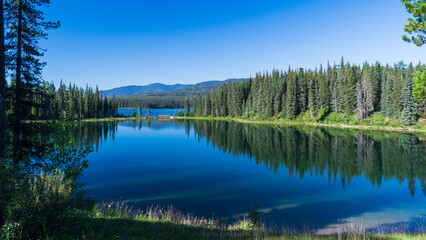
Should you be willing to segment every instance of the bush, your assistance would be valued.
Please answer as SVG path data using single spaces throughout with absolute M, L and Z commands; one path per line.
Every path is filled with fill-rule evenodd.
M 19 234 L 14 230 L 19 229 L 14 226 L 22 226 L 28 236 L 32 238 L 37 238 L 43 235 L 50 229 L 54 229 L 57 225 L 57 221 L 70 206 L 73 198 L 73 188 L 74 184 L 73 180 L 65 178 L 65 174 L 60 170 L 55 170 L 51 173 L 41 172 L 30 177 L 25 181 L 17 182 L 15 186 L 17 190 L 16 195 L 8 205 L 6 221 L 6 227 L 7 231 L 2 230 L 2 235 L 7 233 L 8 235 Z

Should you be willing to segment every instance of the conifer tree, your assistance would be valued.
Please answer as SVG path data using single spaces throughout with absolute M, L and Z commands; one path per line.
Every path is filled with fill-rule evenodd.
M 308 93 L 307 82 L 303 68 L 300 68 L 297 76 L 298 98 L 297 96 L 298 102 L 298 112 L 303 113 L 301 112 L 305 112 L 308 108 Z
M 107 96 L 104 96 L 103 107 L 104 105 L 103 110 L 103 115 L 104 117 L 108 117 L 109 113 L 109 102 Z
M 13 64 L 9 64 L 9 70 L 13 73 L 11 77 L 14 81 L 14 121 L 13 125 L 14 139 L 14 161 L 16 165 L 19 161 L 19 157 L 21 148 L 21 138 L 23 137 L 21 129 L 22 121 L 29 116 L 29 111 L 34 105 L 35 94 L 39 92 L 34 90 L 40 89 L 41 81 L 41 71 L 44 65 L 39 58 L 44 55 L 42 50 L 39 46 L 39 40 L 47 37 L 46 31 L 52 29 L 59 27 L 60 23 L 47 22 L 45 21 L 43 12 L 37 8 L 48 6 L 50 1 L 46 0 L 40 1 L 30 0 L 32 1 L 16 0 L 12 1 L 6 1 L 7 21 L 8 26 L 6 34 L 6 39 L 8 43 L 7 54 Z
M 327 79 L 325 74 L 323 71 L 322 64 L 320 67 L 320 70 L 318 74 L 318 94 L 319 108 L 328 108 L 329 104 L 329 89 Z
M 348 114 L 353 114 L 356 107 L 356 84 L 357 86 L 359 76 L 358 69 L 355 65 L 350 68 L 350 71 L 347 82 L 346 82 L 344 99 L 345 107 L 345 112 Z
M 382 71 L 382 67 L 379 62 L 376 62 L 376 63 L 372 71 L 374 72 L 372 78 L 372 95 L 373 111 L 380 111 L 380 103 L 382 91 L 382 84 L 381 79 L 382 79 L 381 75 Z
M 407 78 L 404 82 L 404 86 L 402 92 L 402 101 L 403 111 L 402 111 L 400 120 L 401 124 L 408 125 L 412 125 L 416 123 L 417 121 L 417 104 L 413 94 L 413 86 L 412 73 L 414 69 L 411 63 L 410 65 L 407 74 Z
M 331 111 L 337 113 L 338 111 L 338 80 L 337 76 L 338 76 L 337 70 L 335 65 L 334 65 L 332 70 L 330 70 L 330 83 L 329 87 L 330 97 L 330 107 Z
M 286 118 L 291 119 L 295 118 L 297 109 L 297 89 L 296 76 L 294 72 L 290 71 L 288 74 L 288 81 L 286 96 Z
M 308 101 L 311 119 L 316 120 L 317 116 L 317 108 L 315 90 L 315 81 L 313 77 L 313 73 L 309 71 L 308 76 Z
M 189 116 L 190 110 L 190 102 L 188 97 L 185 102 L 184 110 L 185 112 L 184 111 L 185 116 Z
M 404 75 L 405 65 L 401 60 L 394 68 L 394 73 L 393 84 L 392 95 L 393 111 L 397 118 L 400 118 L 401 113 L 402 109 L 402 89 L 404 85 Z
M 386 117 L 392 117 L 393 115 L 392 96 L 392 79 L 387 77 L 388 73 L 388 69 L 386 68 L 385 68 L 381 76 L 382 87 L 381 104 L 381 110 L 382 114 Z

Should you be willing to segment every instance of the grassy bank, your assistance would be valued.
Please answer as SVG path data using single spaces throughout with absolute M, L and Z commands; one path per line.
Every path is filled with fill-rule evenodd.
M 300 115 L 296 118 L 291 120 L 279 118 L 263 118 L 256 116 L 246 118 L 242 117 L 205 117 L 201 116 L 193 117 L 194 116 L 186 117 L 174 117 L 177 119 L 188 119 L 211 120 L 227 120 L 245 123 L 265 124 L 282 125 L 306 125 L 330 127 L 348 128 L 369 129 L 393 131 L 403 131 L 422 132 L 426 132 L 426 121 L 421 120 L 416 124 L 412 126 L 408 126 L 400 124 L 398 119 L 391 119 L 382 117 L 380 114 L 376 114 L 370 117 L 360 121 L 354 116 L 342 114 L 330 114 L 319 121 L 315 121 L 311 119 L 308 112 Z
M 365 129 L 383 130 L 392 131 L 422 132 L 426 132 L 426 119 L 420 119 L 417 124 L 410 126 L 400 124 L 398 119 L 392 119 L 386 118 L 378 114 L 376 114 L 360 121 L 354 115 L 336 114 L 332 113 L 317 121 L 312 120 L 307 111 L 294 119 L 272 118 L 263 118 L 256 116 L 246 118 L 244 117 L 222 117 L 200 116 L 191 116 L 187 117 L 179 116 L 174 116 L 174 119 L 184 119 L 207 120 L 223 120 L 240 122 L 245 123 L 265 124 L 276 125 L 307 125 L 329 127 Z M 47 123 L 70 122 L 100 122 L 115 121 L 138 120 L 154 120 L 158 118 L 154 117 L 134 116 L 122 117 L 94 118 L 84 119 L 54 120 L 30 120 L 27 122 L 36 123 Z
M 172 207 L 166 208 L 152 207 L 144 211 L 135 211 L 122 203 L 104 203 L 87 210 L 71 210 L 60 220 L 63 222 L 62 227 L 55 232 L 49 234 L 55 239 L 272 239 L 365 239 L 424 239 L 425 235 L 421 234 L 401 234 L 383 235 L 350 233 L 334 235 L 322 235 L 293 233 L 283 232 L 279 233 L 269 230 L 259 224 L 253 224 L 250 218 L 241 220 L 229 225 L 224 224 L 212 219 L 197 218 L 189 214 L 183 214 Z

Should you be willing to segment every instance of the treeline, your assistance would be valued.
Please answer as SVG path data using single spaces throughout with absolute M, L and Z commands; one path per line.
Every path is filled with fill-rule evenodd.
M 354 115 L 361 121 L 375 113 L 380 112 L 384 117 L 400 119 L 402 124 L 411 125 L 416 123 L 419 115 L 423 117 L 425 110 L 425 103 L 417 102 L 413 95 L 413 73 L 417 70 L 421 70 L 424 66 L 419 64 L 415 67 L 411 63 L 407 66 L 402 61 L 392 67 L 388 66 L 383 66 L 378 63 L 370 65 L 366 63 L 361 66 L 345 64 L 342 57 L 340 65 L 323 67 L 313 70 L 306 70 L 302 68 L 295 70 L 289 68 L 287 72 L 275 70 L 271 72 L 257 73 L 255 77 L 243 82 L 235 82 L 223 85 L 217 89 L 212 91 L 205 96 L 197 96 L 194 100 L 193 108 L 195 115 L 204 116 L 223 117 L 227 116 L 238 117 L 252 117 L 293 119 L 302 114 L 309 114 L 311 119 L 317 121 L 322 120 L 330 113 Z
M 102 94 L 96 86 L 95 90 L 86 85 L 85 89 L 82 88 L 70 83 L 68 87 L 61 82 L 57 90 L 54 84 L 45 82 L 43 86 L 41 94 L 35 95 L 33 100 L 36 104 L 31 107 L 31 112 L 27 113 L 26 115 L 34 119 L 75 119 L 94 118 L 115 116 L 117 112 L 117 105 L 115 97 L 109 98 L 102 96 Z
M 70 83 L 68 87 L 61 82 L 57 90 L 53 83 L 43 82 L 37 91 L 32 94 L 31 98 L 28 98 L 25 107 L 22 111 L 25 120 L 66 119 L 78 119 L 104 117 L 108 117 L 115 116 L 117 112 L 117 105 L 115 96 L 111 98 L 103 97 L 97 86 L 95 90 L 88 86 L 84 89 L 75 85 Z M 14 103 L 13 94 L 13 86 L 6 88 L 6 92 L 12 93 L 6 95 L 6 110 L 9 112 L 13 112 Z

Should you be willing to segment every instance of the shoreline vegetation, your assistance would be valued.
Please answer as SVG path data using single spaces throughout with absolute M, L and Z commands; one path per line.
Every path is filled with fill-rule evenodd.
M 231 121 L 250 124 L 284 125 L 303 125 L 323 127 L 346 128 L 354 129 L 377 130 L 389 131 L 410 132 L 426 132 L 426 121 L 420 120 L 418 124 L 410 126 L 400 125 L 398 119 L 387 119 L 377 115 L 360 122 L 355 119 L 350 118 L 350 116 L 342 116 L 334 115 L 341 119 L 346 118 L 346 121 L 336 121 L 332 119 L 326 119 L 323 121 L 313 122 L 315 121 L 306 121 L 302 119 L 296 119 L 292 120 L 284 119 L 263 119 L 254 117 L 252 118 L 232 117 L 188 116 L 172 116 L 174 119 L 164 119 L 167 120 L 171 120 L 175 119 L 184 120 L 208 120 Z M 117 117 L 95 118 L 81 119 L 59 120 L 30 120 L 31 123 L 47 123 L 70 122 L 89 122 L 116 121 L 139 120 L 154 120 L 158 118 L 154 116 L 121 116 Z
M 252 119 L 233 117 L 194 117 L 188 116 L 190 117 L 175 117 L 175 119 L 180 119 L 203 120 L 216 120 L 233 121 L 242 123 L 255 124 L 282 125 L 303 125 L 324 127 L 345 128 L 357 129 L 376 130 L 392 131 L 409 132 L 426 132 L 426 126 L 419 126 L 415 125 L 411 126 L 392 126 L 391 124 L 387 125 L 364 125 L 359 122 L 360 125 L 347 123 L 343 122 L 301 122 L 296 120 L 276 119 L 262 119 L 250 118 Z
M 139 209 L 135 210 L 125 202 L 104 202 L 93 205 L 90 209 L 75 210 L 68 212 L 67 216 L 64 220 L 66 228 L 57 233 L 59 238 L 66 236 L 70 238 L 97 239 L 109 238 L 120 239 L 242 239 L 277 239 L 364 239 L 424 239 L 424 233 L 408 233 L 401 231 L 400 233 L 396 231 L 390 234 L 367 233 L 365 228 L 361 233 L 362 226 L 355 232 L 340 232 L 328 235 L 308 232 L 305 233 L 289 229 L 284 228 L 276 230 L 269 228 L 262 223 L 259 211 L 255 208 L 247 214 L 247 216 L 232 223 L 228 224 L 215 219 L 211 219 L 199 218 L 191 214 L 184 214 L 172 206 L 164 208 L 157 206 L 152 206 L 143 211 Z M 382 232 L 378 228 L 376 232 Z

